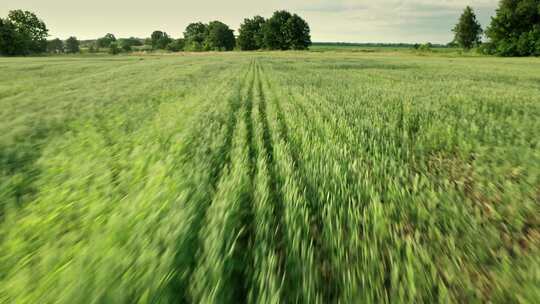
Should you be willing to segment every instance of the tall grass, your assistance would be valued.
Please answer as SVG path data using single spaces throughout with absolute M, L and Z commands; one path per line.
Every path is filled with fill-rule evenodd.
M 409 53 L 284 53 L 272 53 L 183 56 L 0 59 L 0 238 L 0 301 L 7 303 L 260 303 L 538 302 L 540 258 L 540 118 L 540 62 L 534 59 L 419 57 Z

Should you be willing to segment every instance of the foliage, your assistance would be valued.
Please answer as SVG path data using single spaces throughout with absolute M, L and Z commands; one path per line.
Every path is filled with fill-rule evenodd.
M 305 20 L 295 14 L 293 15 L 286 11 L 275 11 L 271 18 L 266 21 L 263 28 L 263 33 L 264 37 L 263 39 L 265 48 L 272 50 L 288 50 L 292 49 L 297 50 L 302 50 L 306 49 L 311 45 L 310 30 L 309 26 Z
M 155 31 L 151 34 L 151 38 L 152 44 L 153 49 L 166 49 L 169 44 L 174 40 L 170 38 L 166 32 L 159 31 Z
M 71 54 L 80 52 L 80 44 L 79 40 L 75 37 L 72 36 L 68 38 L 65 43 L 65 49 L 66 53 L 71 53 Z
M 185 40 L 183 39 L 175 39 L 167 45 L 167 50 L 171 51 L 172 52 L 176 52 L 183 51 L 185 46 Z
M 431 51 L 433 46 L 429 41 L 428 43 L 426 43 L 419 45 L 417 49 L 420 51 L 427 52 Z
M 95 53 L 99 52 L 99 49 L 95 43 L 91 43 L 90 45 L 89 43 L 88 49 L 89 53 Z
M 131 38 L 121 38 L 117 40 L 117 44 L 123 51 L 127 52 L 131 52 L 133 49 L 133 47 L 140 46 L 142 45 L 142 41 L 140 39 L 133 37 L 129 37 Z
M 266 21 L 262 16 L 256 16 L 250 19 L 247 17 L 241 25 L 239 31 L 239 35 L 237 41 L 238 46 L 242 50 L 256 50 L 264 48 L 264 40 L 263 27 Z
M 258 53 L 222 55 L 43 58 L 0 58 L 0 275 L 1 303 L 514 303 L 538 303 L 540 263 L 540 213 L 537 194 L 540 183 L 540 116 L 538 71 L 540 66 L 538 59 L 417 57 L 407 51 L 390 53 Z
M 48 30 L 44 22 L 37 17 L 34 13 L 28 11 L 18 10 L 13 10 L 8 13 L 8 17 L 5 19 L 0 19 L 0 54 L 5 55 L 26 55 L 43 53 L 47 51 L 47 42 Z
M 459 20 L 458 24 L 454 27 L 453 31 L 455 34 L 454 40 L 458 45 L 467 50 L 472 48 L 478 45 L 481 41 L 482 29 L 476 18 L 476 16 L 473 10 L 470 6 L 467 6 L 464 11 Z
M 131 44 L 126 42 L 127 41 L 123 41 L 121 42 L 120 43 L 121 49 L 125 52 L 131 52 L 133 49 Z
M 235 43 L 234 31 L 225 24 L 219 21 L 213 21 L 208 24 L 207 29 L 207 35 L 204 41 L 204 49 L 214 51 L 231 51 L 235 47 Z
M 130 37 L 128 38 L 124 38 L 118 39 L 121 45 L 126 45 L 126 44 L 132 47 L 137 46 L 141 46 L 143 45 L 143 41 L 141 39 L 134 37 Z
M 281 10 L 283 11 L 276 11 L 266 22 L 263 27 L 264 41 L 265 48 L 272 50 L 287 50 L 291 48 L 287 40 L 286 31 L 286 25 L 288 21 L 292 16 L 289 12 Z
M 115 55 L 119 54 L 122 50 L 118 44 L 117 42 L 113 42 L 109 44 L 109 54 L 114 55 Z
M 208 34 L 208 25 L 200 22 L 195 22 L 197 23 L 192 23 L 187 26 L 184 32 L 184 37 L 186 45 L 186 50 L 193 51 L 202 51 L 204 47 L 204 42 Z
M 4 55 L 9 56 L 17 55 L 18 50 L 22 48 L 21 41 L 13 23 L 9 20 L 0 18 L 0 55 Z
M 540 56 L 540 0 L 501 0 L 496 14 L 492 19 L 490 25 L 486 31 L 486 34 L 490 41 L 491 47 L 485 50 L 503 56 L 527 56 L 531 55 Z
M 117 39 L 116 38 L 113 34 L 109 33 L 103 37 L 98 39 L 97 42 L 97 47 L 100 48 L 109 48 L 111 44 L 111 43 L 116 42 Z
M 229 51 L 233 49 L 235 45 L 234 31 L 230 29 L 227 25 L 219 21 L 213 21 L 208 24 L 205 24 L 200 22 L 188 24 L 184 32 L 184 49 L 188 51 Z
M 62 40 L 58 38 L 54 38 L 56 39 L 50 40 L 47 43 L 47 51 L 50 53 L 63 53 L 64 51 L 64 44 Z
M 306 21 L 304 20 L 296 14 L 293 14 L 287 21 L 285 25 L 285 30 L 284 35 L 285 35 L 290 49 L 297 50 L 306 50 L 311 44 L 310 28 Z

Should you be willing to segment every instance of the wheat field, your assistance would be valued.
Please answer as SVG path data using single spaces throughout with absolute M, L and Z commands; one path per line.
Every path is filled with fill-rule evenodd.
M 0 59 L 0 302 L 5 303 L 473 303 L 535 303 L 540 295 L 540 60 L 417 54 L 402 52 L 270 52 L 214 54 L 45 57 Z

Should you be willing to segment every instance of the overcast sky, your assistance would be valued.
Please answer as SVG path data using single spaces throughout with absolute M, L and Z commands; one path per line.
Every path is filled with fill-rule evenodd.
M 73 35 L 81 39 L 97 38 L 108 32 L 114 33 L 118 37 L 148 37 L 153 30 L 163 30 L 175 37 L 181 37 L 183 30 L 189 22 L 200 21 L 221 20 L 236 30 L 244 18 L 259 14 L 268 18 L 274 10 L 285 9 L 297 13 L 307 20 L 311 27 L 313 41 L 380 42 L 423 42 L 446 43 L 452 39 L 451 29 L 465 6 L 470 5 L 474 8 L 483 27 L 487 25 L 496 8 L 498 0 L 358 0 L 289 0 L 285 1 L 279 0 L 223 0 L 219 1 L 201 0 L 192 1 L 176 0 L 158 0 L 148 1 L 124 0 L 0 0 L 0 16 L 5 17 L 8 11 L 17 8 L 33 11 L 45 21 L 49 28 L 51 37 L 66 38 Z

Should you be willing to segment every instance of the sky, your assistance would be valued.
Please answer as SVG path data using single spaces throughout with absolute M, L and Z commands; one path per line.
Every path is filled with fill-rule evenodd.
M 222 1 L 198 0 L 194 1 L 180 0 L 155 0 L 149 1 L 121 0 L 0 0 L 0 17 L 5 17 L 9 10 L 20 9 L 33 11 L 48 25 L 50 36 L 65 39 L 70 36 L 75 36 L 80 39 L 91 39 L 100 37 L 109 32 L 119 37 L 147 37 L 155 30 L 162 30 L 174 37 L 181 37 L 184 29 L 190 22 L 220 20 L 237 31 L 244 18 L 256 15 L 270 17 L 273 11 L 283 9 L 299 14 L 310 24 L 313 42 L 365 42 L 446 43 L 452 40 L 452 29 L 464 8 L 469 4 L 476 11 L 478 19 L 484 28 L 489 24 L 490 17 L 494 15 L 498 0 L 313 0 L 232 0 Z

